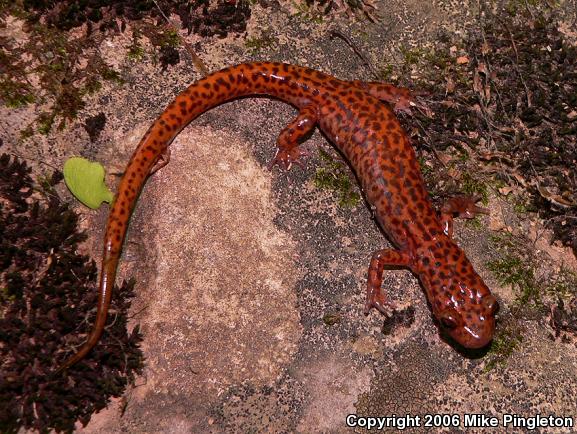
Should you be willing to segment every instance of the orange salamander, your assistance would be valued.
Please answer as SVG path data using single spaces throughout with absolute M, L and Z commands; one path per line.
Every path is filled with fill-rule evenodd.
M 298 108 L 300 114 L 279 134 L 276 154 L 271 163 L 287 169 L 294 163 L 299 163 L 303 155 L 299 144 L 317 125 L 349 161 L 355 172 L 377 220 L 396 248 L 379 250 L 373 254 L 369 265 L 365 314 L 373 307 L 384 313 L 390 304 L 381 285 L 384 266 L 407 267 L 420 279 L 434 315 L 441 327 L 459 344 L 467 348 L 482 348 L 492 340 L 498 303 L 462 251 L 451 238 L 453 216 L 470 217 L 484 210 L 476 206 L 474 198 L 458 197 L 448 201 L 437 215 L 428 196 L 414 150 L 389 104 L 395 109 L 408 110 L 411 102 L 409 90 L 378 82 L 344 81 L 312 69 L 288 64 L 263 62 L 242 64 L 223 69 L 195 82 L 172 101 L 143 137 L 126 167 L 110 212 L 105 233 L 96 322 L 84 345 L 58 369 L 63 370 L 81 360 L 98 342 L 106 322 L 117 266 L 131 213 L 148 176 L 168 161 L 168 146 L 179 132 L 196 117 L 221 103 L 245 96 L 265 95 L 279 99 Z

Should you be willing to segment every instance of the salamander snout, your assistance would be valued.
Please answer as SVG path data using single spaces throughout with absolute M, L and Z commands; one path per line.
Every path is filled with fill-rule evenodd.
M 493 295 L 489 293 L 483 296 L 478 303 L 472 304 L 467 307 L 470 309 L 460 309 L 458 310 L 454 307 L 447 307 L 439 312 L 436 316 L 443 329 L 456 341 L 465 348 L 474 349 L 482 348 L 489 344 L 493 338 L 495 326 L 495 315 L 499 308 L 498 302 Z
M 499 307 L 496 299 L 481 278 L 476 272 L 466 256 L 453 241 L 446 237 L 437 236 L 432 243 L 422 245 L 415 255 L 415 263 L 414 267 L 425 289 L 427 297 L 432 307 L 433 313 L 441 328 L 454 340 L 463 347 L 473 349 L 481 348 L 489 344 L 493 338 L 495 329 L 495 316 Z

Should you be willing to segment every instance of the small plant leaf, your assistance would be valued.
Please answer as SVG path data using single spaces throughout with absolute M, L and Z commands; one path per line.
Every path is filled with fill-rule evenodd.
M 88 207 L 94 209 L 99 208 L 102 202 L 106 202 L 110 203 L 114 197 L 113 193 L 108 189 L 104 182 L 105 171 L 103 167 L 100 163 L 94 163 L 80 157 L 72 157 L 67 160 L 64 165 L 63 171 L 65 183 L 73 195 L 81 202 Z

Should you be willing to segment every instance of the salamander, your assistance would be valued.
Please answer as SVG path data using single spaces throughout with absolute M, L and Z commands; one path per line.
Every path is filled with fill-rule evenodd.
M 413 97 L 409 90 L 378 82 L 344 81 L 312 69 L 288 64 L 262 62 L 241 64 L 223 69 L 197 81 L 176 97 L 155 121 L 142 138 L 126 167 L 109 214 L 105 235 L 95 324 L 83 346 L 60 366 L 59 371 L 69 367 L 82 359 L 97 343 L 105 326 L 119 259 L 131 213 L 148 176 L 168 161 L 168 147 L 178 133 L 195 118 L 219 104 L 241 97 L 262 95 L 277 98 L 296 107 L 300 113 L 281 132 L 277 141 L 277 151 L 271 163 L 287 170 L 294 163 L 300 163 L 304 153 L 299 145 L 317 125 L 350 163 L 378 223 L 395 247 L 376 251 L 371 258 L 368 274 L 365 311 L 366 315 L 373 307 L 385 314 L 391 305 L 381 285 L 385 266 L 408 268 L 420 279 L 434 316 L 440 326 L 454 341 L 466 348 L 482 348 L 492 340 L 498 303 L 463 252 L 451 238 L 453 216 L 470 217 L 485 210 L 475 205 L 477 199 L 470 197 L 457 197 L 448 201 L 437 214 L 427 193 L 415 152 L 393 110 L 408 110 Z

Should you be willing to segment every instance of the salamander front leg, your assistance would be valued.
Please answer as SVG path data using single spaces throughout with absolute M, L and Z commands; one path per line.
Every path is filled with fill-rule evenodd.
M 397 87 L 387 83 L 377 82 L 373 82 L 353 81 L 352 84 L 362 89 L 366 92 L 378 99 L 391 105 L 395 112 L 401 111 L 411 115 L 410 108 L 418 105 L 415 97 L 425 93 L 419 92 L 413 92 L 406 88 L 401 87 Z
M 452 237 L 453 231 L 453 219 L 455 215 L 461 218 L 471 219 L 480 214 L 490 214 L 487 209 L 477 206 L 476 203 L 480 200 L 480 196 L 468 196 L 465 195 L 461 196 L 457 196 L 450 199 L 441 207 L 441 222 L 443 226 L 445 234 L 450 237 Z
M 268 165 L 269 169 L 278 164 L 282 169 L 290 169 L 293 163 L 297 164 L 302 166 L 301 158 L 307 154 L 299 147 L 300 143 L 314 128 L 318 119 L 318 115 L 317 106 L 311 104 L 304 107 L 300 110 L 299 114 L 280 134 L 277 141 L 277 151 L 274 157 Z
M 396 250 L 388 249 L 384 249 L 375 252 L 372 256 L 369 267 L 368 274 L 366 301 L 364 311 L 366 316 L 373 307 L 386 315 L 386 307 L 394 307 L 387 299 L 385 292 L 382 287 L 382 278 L 385 265 L 400 267 L 408 267 L 410 264 L 410 258 L 408 254 Z

